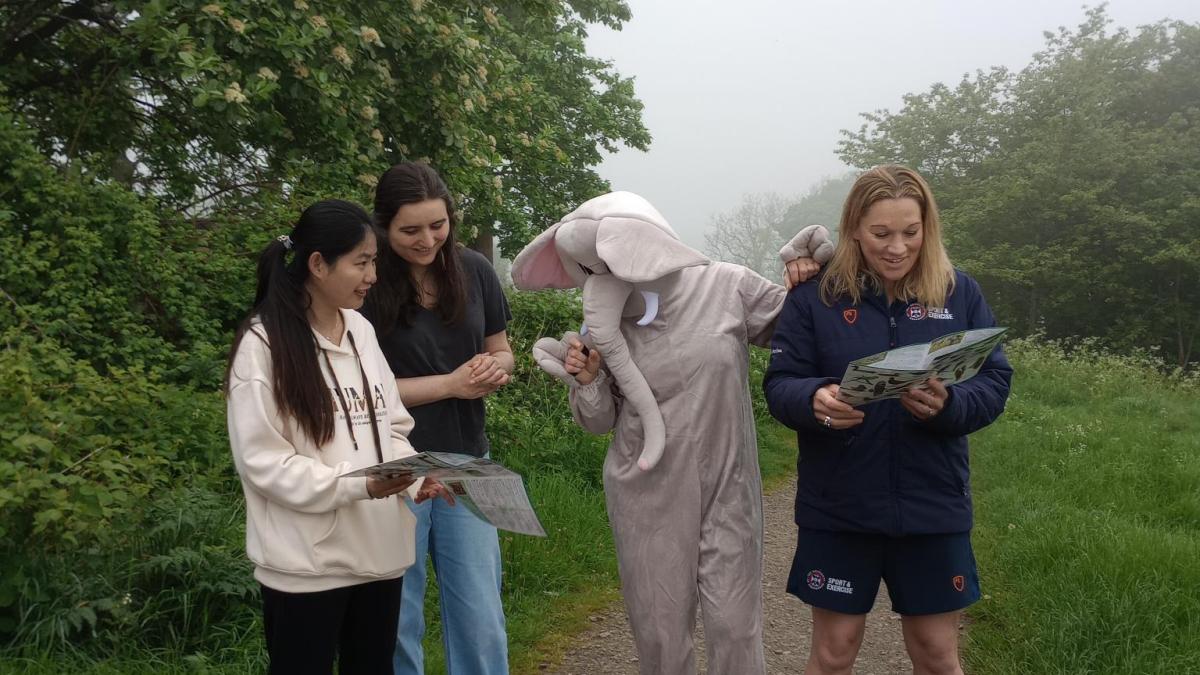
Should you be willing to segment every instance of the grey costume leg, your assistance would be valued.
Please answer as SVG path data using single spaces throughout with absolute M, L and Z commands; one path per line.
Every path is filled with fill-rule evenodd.
M 700 596 L 708 657 L 707 672 L 711 675 L 762 675 L 765 671 L 762 631 L 762 511 L 759 481 L 755 480 L 748 485 L 731 483 L 722 486 L 703 519 L 698 572 Z
M 605 489 L 610 521 L 614 534 L 623 595 L 635 641 L 641 675 L 696 675 L 693 634 L 699 589 L 697 579 L 701 529 L 699 514 L 699 491 L 695 474 L 667 476 L 665 465 L 682 462 L 666 459 L 651 472 L 643 472 L 630 461 L 615 460 L 611 449 L 605 469 Z

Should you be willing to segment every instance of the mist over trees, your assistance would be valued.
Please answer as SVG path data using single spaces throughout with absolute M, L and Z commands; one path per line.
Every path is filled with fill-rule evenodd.
M 741 201 L 732 211 L 719 213 L 713 216 L 705 233 L 705 252 L 715 259 L 743 265 L 770 279 L 777 279 L 783 267 L 777 256 L 779 249 L 802 229 L 811 224 L 823 224 L 835 238 L 843 202 L 854 179 L 853 173 L 838 177 L 826 178 L 810 188 L 802 197 L 784 196 L 774 192 L 744 194 Z
M 856 177 L 856 173 L 848 173 L 841 176 L 825 178 L 810 188 L 808 192 L 789 208 L 780 226 L 779 233 L 786 241 L 802 228 L 812 224 L 823 224 L 836 240 L 842 210 L 845 199 Z
M 734 210 L 713 215 L 705 235 L 705 250 L 708 255 L 716 259 L 743 265 L 770 279 L 778 278 L 782 265 L 778 259 L 778 252 L 785 240 L 778 235 L 791 204 L 777 193 L 765 192 L 744 195 L 740 204 Z
M 1089 10 L 1081 26 L 1047 33 L 1046 47 L 1019 73 L 997 68 L 969 75 L 953 88 L 939 84 L 922 93 L 906 95 L 901 110 L 868 113 L 860 130 L 843 132 L 838 155 L 858 169 L 892 161 L 916 167 L 930 179 L 940 204 L 952 259 L 979 279 L 999 320 L 1024 333 L 1040 333 L 1051 338 L 1093 337 L 1115 349 L 1155 348 L 1180 367 L 1197 362 L 1200 310 L 1200 25 L 1166 21 L 1134 30 L 1113 29 L 1103 7 Z

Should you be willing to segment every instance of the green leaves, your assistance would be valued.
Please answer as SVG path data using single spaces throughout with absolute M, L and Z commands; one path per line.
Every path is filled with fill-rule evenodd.
M 496 234 L 509 256 L 574 205 L 608 188 L 593 169 L 604 150 L 649 143 L 631 81 L 583 52 L 588 22 L 618 25 L 629 16 L 621 0 L 529 3 L 497 7 L 455 2 L 192 0 L 120 0 L 102 3 L 62 1 L 0 4 L 0 20 L 14 39 L 0 50 L 0 260 L 0 542 L 0 638 L 38 650 L 69 644 L 84 636 L 111 646 L 136 635 L 143 643 L 195 649 L 215 632 L 196 623 L 233 612 L 246 627 L 254 610 L 245 603 L 256 587 L 244 557 L 236 481 L 229 460 L 220 387 L 230 336 L 253 296 L 253 253 L 291 224 L 302 208 L 318 198 L 339 196 L 365 202 L 378 174 L 397 160 L 426 158 L 439 167 L 464 207 L 463 235 Z M 589 453 L 556 451 L 555 461 L 596 466 L 605 444 L 593 439 Z M 541 423 L 516 390 L 501 403 L 514 410 L 513 425 Z M 564 411 L 560 388 L 546 381 L 540 394 Z M 554 308 L 556 325 L 578 314 L 572 305 Z
M 366 180 L 399 160 L 427 158 L 442 170 L 467 207 L 464 232 L 498 230 L 502 249 L 510 254 L 572 206 L 608 188 L 592 169 L 601 160 L 600 149 L 613 150 L 621 144 L 644 149 L 649 142 L 631 81 L 616 74 L 607 63 L 586 57 L 582 38 L 590 21 L 618 27 L 630 15 L 624 1 L 555 2 L 499 8 L 454 2 L 324 2 L 262 3 L 255 0 L 165 3 L 124 0 L 100 15 L 83 5 L 53 2 L 46 15 L 60 14 L 62 22 L 20 15 L 22 10 L 0 7 L 0 19 L 39 33 L 38 48 L 25 51 L 23 60 L 0 60 L 0 83 L 37 132 L 37 148 L 54 161 L 100 177 L 113 176 L 113 157 L 133 158 L 131 184 L 142 194 L 154 194 L 164 208 L 194 214 L 256 207 L 263 192 L 305 183 L 325 194 L 357 194 Z M 367 107 L 378 111 L 372 118 L 356 114 Z M 64 66 L 78 75 L 61 77 Z
M 940 205 L 953 259 L 980 280 L 1001 323 L 1054 338 L 1092 336 L 1117 349 L 1153 348 L 1181 367 L 1196 360 L 1195 338 L 1200 332 L 1200 269 L 1169 253 L 1200 239 L 1200 153 L 1200 25 L 1164 22 L 1140 28 L 1136 33 L 1112 29 L 1102 7 L 1090 10 L 1079 28 L 1048 34 L 1046 48 L 1020 73 L 996 68 L 965 79 L 954 89 L 938 84 L 925 93 L 906 96 L 902 110 L 864 115 L 867 122 L 857 133 L 844 132 L 839 155 L 859 168 L 894 161 L 916 167 L 929 177 Z

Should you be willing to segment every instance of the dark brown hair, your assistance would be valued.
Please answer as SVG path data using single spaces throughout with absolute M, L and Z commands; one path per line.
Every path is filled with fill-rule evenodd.
M 409 263 L 391 249 L 388 234 L 391 223 L 402 206 L 440 198 L 445 204 L 449 220 L 447 237 L 429 271 L 437 282 L 438 292 L 435 310 L 446 325 L 453 325 L 462 320 L 467 300 L 466 285 L 455 231 L 458 219 L 448 188 L 437 172 L 427 164 L 416 162 L 403 162 L 392 167 L 382 175 L 377 184 L 374 202 L 374 222 L 383 243 L 378 258 L 378 282 L 368 297 L 364 309 L 380 334 L 386 335 L 398 325 L 409 325 L 420 306 L 420 297 L 411 277 Z

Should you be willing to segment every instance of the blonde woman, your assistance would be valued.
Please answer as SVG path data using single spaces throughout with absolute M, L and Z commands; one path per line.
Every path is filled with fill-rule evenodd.
M 1005 408 L 1012 372 L 1000 347 L 993 351 L 976 377 L 948 387 L 935 378 L 897 398 L 854 407 L 838 400 L 838 382 L 850 361 L 889 349 L 926 342 L 955 331 L 993 326 L 995 322 L 976 281 L 952 267 L 943 245 L 937 207 L 929 186 L 917 172 L 903 166 L 880 166 L 861 174 L 845 201 L 835 255 L 817 282 L 793 289 L 779 318 L 764 386 L 771 414 L 797 432 L 799 451 L 795 519 L 800 531 L 787 590 L 811 606 L 813 621 L 812 649 L 805 672 L 811 675 L 850 673 L 863 639 L 866 613 L 871 609 L 881 580 L 886 582 L 894 611 L 901 615 L 905 642 L 915 673 L 961 673 L 957 647 L 961 611 L 981 597 L 970 535 L 973 520 L 966 435 L 993 422 Z

